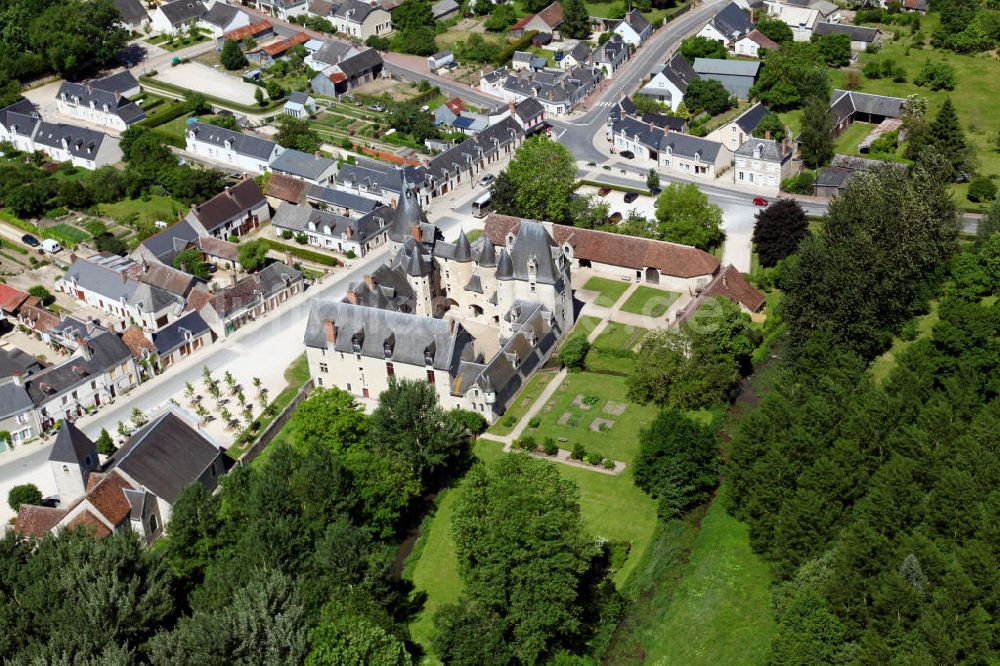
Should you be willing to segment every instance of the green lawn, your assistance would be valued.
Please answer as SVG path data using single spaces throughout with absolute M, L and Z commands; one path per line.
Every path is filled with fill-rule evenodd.
M 646 553 L 656 526 L 655 503 L 633 485 L 630 475 L 611 476 L 552 462 L 566 478 L 574 479 L 580 490 L 581 513 L 586 527 L 593 536 L 615 541 L 627 541 L 633 545 L 624 566 L 615 576 L 616 584 L 621 587 Z M 428 663 L 437 663 L 430 651 L 430 640 L 433 633 L 432 617 L 435 609 L 460 597 L 463 584 L 458 573 L 450 522 L 459 492 L 451 489 L 440 499 L 435 517 L 423 525 L 427 531 L 421 538 L 424 542 L 418 554 L 420 558 L 412 567 L 409 579 L 413 582 L 415 594 L 427 594 L 422 610 L 410 624 L 412 638 L 429 653 Z M 488 464 L 504 455 L 501 443 L 479 439 L 474 448 L 476 458 Z
M 605 328 L 592 343 L 592 347 L 599 350 L 605 350 L 616 351 L 634 348 L 642 336 L 648 329 L 618 322 L 609 322 Z
M 916 341 L 907 341 L 894 336 L 892 347 L 874 360 L 870 367 L 872 378 L 879 383 L 883 382 L 895 366 L 899 355 Z M 939 320 L 937 301 L 931 301 L 929 313 L 917 318 L 917 340 L 927 336 L 931 333 L 931 329 Z
M 862 92 L 904 97 L 915 93 L 929 100 L 929 116 L 933 118 L 946 98 L 952 99 L 965 135 L 976 145 L 979 170 L 984 175 L 1000 176 L 1000 153 L 997 149 L 996 138 L 1000 130 L 1000 114 L 994 113 L 997 97 L 997 83 L 1000 79 L 1000 61 L 988 53 L 966 55 L 932 49 L 929 45 L 922 48 L 913 47 L 909 28 L 902 28 L 903 37 L 897 41 L 889 41 L 878 54 L 861 53 L 855 71 L 859 71 L 866 62 L 892 59 L 907 72 L 906 83 L 896 83 L 889 79 L 868 79 L 862 76 Z M 932 92 L 929 88 L 917 86 L 912 82 L 925 62 L 944 60 L 956 69 L 956 86 L 954 90 Z M 921 31 L 928 38 L 938 28 L 939 18 L 935 13 L 921 17 Z M 955 186 L 953 190 L 960 206 L 971 208 L 986 208 L 965 199 L 966 187 Z M 848 69 L 833 72 L 832 81 L 835 87 L 842 87 L 843 79 Z M 892 26 L 881 26 L 884 32 L 891 32 Z
M 750 550 L 747 527 L 726 513 L 722 501 L 723 487 L 697 527 L 696 515 L 683 522 L 677 520 L 660 528 L 655 546 L 626 586 L 625 595 L 634 600 L 606 658 L 606 663 L 624 664 L 653 663 L 694 665 L 763 664 L 775 629 L 770 598 L 771 577 L 767 564 Z
M 852 155 L 860 154 L 858 150 L 858 145 L 875 129 L 876 125 L 865 123 L 858 122 L 850 124 L 842 135 L 835 140 L 834 149 L 836 153 Z
M 140 221 L 153 222 L 157 220 L 162 220 L 169 223 L 175 221 L 178 213 L 186 208 L 179 202 L 164 196 L 151 196 L 147 202 L 141 199 L 129 199 L 111 204 L 101 204 L 99 207 L 102 214 L 117 219 L 134 213 L 138 215 Z
M 538 415 L 541 424 L 536 428 L 526 428 L 523 433 L 533 435 L 540 443 L 545 437 L 566 438 L 558 443 L 562 449 L 572 449 L 575 444 L 582 444 L 588 452 L 593 451 L 620 461 L 631 462 L 638 451 L 637 439 L 640 429 L 653 419 L 657 412 L 655 407 L 629 403 L 625 396 L 625 377 L 587 372 L 569 374 Z M 598 397 L 597 403 L 589 407 L 573 404 L 577 397 L 592 396 Z M 595 419 L 602 419 L 614 422 L 607 431 L 592 430 Z M 617 404 L 625 409 L 620 415 L 611 413 Z
M 48 228 L 49 231 L 68 240 L 72 241 L 73 245 L 90 239 L 91 235 L 82 229 L 66 223 L 59 223 Z
M 645 286 L 639 286 L 633 294 L 626 300 L 621 309 L 625 312 L 640 314 L 656 318 L 662 317 L 670 306 L 680 297 L 680 293 L 667 291 Z
M 611 307 L 622 295 L 629 287 L 631 283 L 599 277 L 592 277 L 586 283 L 583 288 L 589 291 L 600 292 L 594 304 L 603 307 Z
M 474 229 L 466 233 L 467 238 L 470 243 L 473 243 L 479 239 L 483 234 L 483 230 L 479 229 Z
M 555 376 L 555 372 L 536 372 L 510 402 L 506 413 L 491 426 L 488 431 L 492 434 L 503 436 L 508 435 L 544 389 Z M 507 418 L 512 417 L 513 421 Z
M 290 403 L 301 388 L 310 377 L 307 358 L 303 353 L 285 369 L 284 376 L 287 385 L 275 396 L 269 396 L 272 404 L 276 406 L 278 413 Z M 292 434 L 292 424 L 290 420 L 251 464 L 257 464 L 266 457 L 278 442 L 289 441 Z M 231 457 L 238 458 L 242 451 L 234 445 L 227 452 Z M 261 418 L 261 431 L 265 428 L 271 419 Z
M 158 131 L 168 135 L 183 142 L 186 136 L 188 118 L 193 117 L 189 114 L 185 114 L 156 127 Z

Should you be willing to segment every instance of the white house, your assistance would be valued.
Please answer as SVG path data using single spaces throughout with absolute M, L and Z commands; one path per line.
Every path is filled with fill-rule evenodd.
M 346 0 L 337 6 L 332 15 L 332 20 L 337 31 L 348 35 L 363 42 L 373 36 L 384 36 L 392 31 L 392 22 L 390 13 L 372 2 L 364 2 L 360 0 Z
M 759 31 L 755 29 L 739 40 L 735 44 L 735 51 L 736 55 L 745 56 L 755 58 L 761 57 L 761 50 L 775 50 L 779 48 L 778 44 Z
M 207 158 L 212 161 L 222 163 L 248 173 L 259 174 L 266 173 L 269 163 L 285 149 L 275 142 L 212 125 L 200 123 L 193 123 L 188 126 L 186 137 L 186 150 Z
M 140 85 L 130 72 L 125 71 L 99 79 L 79 83 L 63 81 L 56 95 L 57 110 L 61 114 L 90 123 L 106 126 L 121 132 L 133 124 L 145 119 L 145 114 L 139 106 L 128 98 L 140 94 Z
M 304 234 L 312 246 L 344 253 L 352 252 L 357 256 L 363 256 L 373 249 L 383 246 L 387 241 L 387 230 L 393 209 L 386 207 L 380 207 L 373 212 L 357 218 L 348 217 L 309 206 L 286 203 L 279 207 L 272 221 L 275 236 L 281 239 L 283 232 L 290 232 L 295 235 Z
M 767 0 L 768 15 L 785 23 L 791 28 L 794 41 L 810 41 L 816 24 L 819 20 L 819 11 L 808 7 L 800 7 Z
M 173 2 L 161 4 L 153 12 L 150 19 L 153 29 L 158 32 L 168 34 L 176 34 L 197 23 L 207 10 L 206 6 L 199 0 L 173 0 Z
M 220 1 L 215 1 L 206 12 L 199 17 L 197 24 L 213 38 L 217 38 L 232 31 L 247 27 L 253 23 L 251 16 L 237 7 Z
M 613 32 L 621 38 L 623 42 L 631 46 L 636 47 L 650 37 L 652 33 L 652 27 L 648 20 L 644 17 L 638 9 L 633 9 L 626 14 L 624 18 L 615 25 Z
M 123 159 L 118 139 L 95 130 L 68 124 L 39 122 L 33 138 L 33 150 L 42 151 L 55 161 L 71 163 L 75 166 L 91 170 L 115 164 Z
M 728 50 L 733 51 L 737 42 L 752 30 L 753 23 L 748 13 L 734 2 L 730 3 L 709 20 L 706 24 L 697 34 L 702 37 L 725 44 Z
M 121 15 L 121 25 L 129 30 L 137 32 L 141 31 L 149 22 L 150 18 L 144 3 L 142 0 L 113 0 L 113 3 Z
M 318 155 L 314 155 L 293 149 L 286 149 L 269 164 L 270 171 L 291 176 L 309 183 L 325 187 L 331 184 L 337 171 L 337 165 L 334 160 Z
M 286 20 L 293 16 L 308 13 L 308 0 L 246 0 L 246 4 L 259 10 L 283 20 Z
M 678 52 L 665 64 L 654 66 L 651 79 L 640 89 L 640 93 L 651 97 L 670 106 L 671 110 L 676 111 L 690 83 L 698 79 L 698 75 L 686 60 L 683 55 Z
M 788 139 L 780 143 L 774 140 L 750 137 L 736 152 L 734 158 L 733 183 L 751 186 L 763 194 L 777 195 L 780 191 L 781 181 L 792 176 L 793 167 L 792 150 Z
M 706 180 L 713 180 L 719 176 L 723 170 L 732 164 L 732 152 L 723 144 L 703 138 L 668 131 L 661 141 L 659 155 L 659 170 L 664 173 Z
M 283 113 L 290 116 L 301 119 L 306 118 L 316 112 L 316 104 L 315 99 L 306 93 L 298 91 L 294 91 L 289 96 L 288 100 L 283 107 Z

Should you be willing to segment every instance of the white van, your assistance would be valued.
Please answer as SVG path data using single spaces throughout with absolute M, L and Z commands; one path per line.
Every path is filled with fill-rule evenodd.
M 44 239 L 41 243 L 40 249 L 51 254 L 55 254 L 59 252 L 63 249 L 59 243 L 52 239 Z

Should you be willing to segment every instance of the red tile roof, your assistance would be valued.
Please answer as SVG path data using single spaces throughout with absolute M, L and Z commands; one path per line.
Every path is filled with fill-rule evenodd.
M 305 199 L 305 191 L 308 184 L 300 179 L 282 174 L 271 173 L 266 184 L 266 195 L 292 203 L 303 203 Z
M 111 530 L 101 521 L 88 510 L 85 510 L 66 525 L 67 530 L 72 530 L 78 527 L 83 527 L 92 528 L 94 537 L 98 539 L 103 539 L 111 534 Z
M 58 523 L 67 513 L 66 509 L 62 509 L 33 505 L 22 505 L 18 513 L 14 528 L 16 535 L 40 539 Z
M 707 298 L 723 296 L 737 304 L 742 305 L 752 312 L 758 312 L 763 306 L 766 299 L 764 294 L 753 287 L 742 273 L 732 265 L 727 265 L 701 293 Z
M 331 82 L 336 83 L 342 82 L 347 80 L 347 76 L 343 73 L 338 71 L 339 72 L 334 72 L 328 75 L 328 78 Z
M 43 333 L 51 329 L 57 328 L 61 323 L 60 318 L 47 310 L 39 304 L 40 300 L 34 297 L 30 297 L 20 309 L 18 316 L 19 321 L 32 328 L 36 332 Z
M 202 251 L 207 256 L 233 262 L 237 261 L 238 257 L 238 246 L 228 241 L 211 237 L 202 236 L 198 238 L 196 245 L 198 249 Z
M 155 353 L 156 349 L 152 342 L 146 337 L 142 330 L 135 326 L 131 326 L 123 332 L 121 337 L 123 342 L 130 350 L 134 358 L 143 358 L 143 350 L 151 353 Z
M 14 288 L 6 284 L 0 283 L 0 309 L 5 313 L 13 313 L 29 298 L 29 294 L 23 291 Z
M 446 102 L 445 104 L 451 111 L 457 115 L 466 109 L 466 106 L 462 100 L 458 97 L 454 97 Z
M 559 245 L 568 244 L 572 247 L 574 258 L 634 269 L 655 268 L 665 275 L 687 278 L 714 274 L 719 266 L 719 260 L 712 255 L 694 247 L 619 234 L 546 223 L 546 227 Z M 495 245 L 505 245 L 508 232 L 517 233 L 521 218 L 491 214 L 485 223 L 485 233 Z
M 523 29 L 524 26 L 533 19 L 535 15 L 532 14 L 524 17 L 511 26 L 508 30 L 516 30 Z
M 754 28 L 746 37 L 757 43 L 760 48 L 775 50 L 779 48 L 778 44 L 762 33 L 758 30 Z
M 311 38 L 306 32 L 299 32 L 291 37 L 263 46 L 259 50 L 264 52 L 273 57 L 280 55 L 284 53 L 294 46 L 307 42 Z
M 119 525 L 128 518 L 131 511 L 131 507 L 124 493 L 125 489 L 135 489 L 117 471 L 113 470 L 88 493 L 87 498 L 91 505 L 107 519 L 113 525 Z
M 272 29 L 271 21 L 265 20 L 255 23 L 233 30 L 224 34 L 222 39 L 227 40 L 240 41 L 247 37 L 254 37 L 267 31 Z
M 543 20 L 550 28 L 554 29 L 563 23 L 564 17 L 562 5 L 558 2 L 554 2 L 539 12 L 537 16 Z

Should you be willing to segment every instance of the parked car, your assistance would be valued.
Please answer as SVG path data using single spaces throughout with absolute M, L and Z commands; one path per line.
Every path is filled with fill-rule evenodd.
M 374 104 L 372 105 L 366 106 L 369 111 L 377 112 L 381 112 L 385 110 L 384 106 L 380 104 Z
M 488 187 L 496 180 L 496 176 L 492 174 L 484 174 L 480 179 L 480 185 L 484 187 Z
M 30 234 L 24 234 L 21 239 L 23 243 L 31 247 L 37 247 L 40 245 L 40 241 L 37 238 Z
M 621 212 L 615 212 L 610 216 L 609 216 L 607 220 L 607 224 L 613 225 L 619 223 L 623 217 Z
M 753 204 L 756 206 L 760 206 L 765 207 L 769 204 L 768 200 L 758 196 L 753 199 Z
M 628 160 L 634 159 L 635 156 L 633 152 L 628 150 L 624 150 L 619 153 L 620 156 L 625 159 L 630 159 Z
M 598 195 L 602 197 L 606 196 L 610 193 L 611 189 L 612 188 L 608 187 L 604 186 L 605 187 L 601 187 L 598 191 Z
M 48 253 L 52 254 L 56 254 L 63 250 L 62 246 L 56 241 L 52 239 L 46 239 L 41 242 L 41 250 Z
M 632 203 L 637 199 L 639 195 L 634 192 L 629 192 L 624 195 L 624 203 Z
M 662 188 L 658 187 L 654 187 L 650 188 L 650 195 L 653 196 L 657 196 L 662 192 Z

